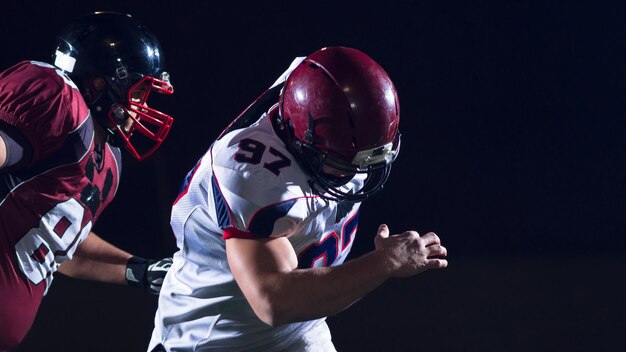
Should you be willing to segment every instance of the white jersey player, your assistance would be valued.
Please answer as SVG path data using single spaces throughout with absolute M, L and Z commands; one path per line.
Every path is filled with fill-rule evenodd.
M 420 239 L 416 232 L 388 237 L 386 226 L 381 227 L 376 253 L 350 262 L 357 265 L 341 265 L 350 251 L 357 228 L 360 201 L 382 189 L 399 148 L 399 107 L 395 89 L 387 75 L 370 57 L 355 49 L 337 47 L 322 49 L 305 58 L 298 58 L 270 89 L 237 118 L 212 145 L 188 175 L 173 207 L 171 221 L 179 250 L 174 256 L 174 263 L 163 284 L 149 351 L 335 351 L 324 317 L 342 310 L 390 277 L 416 273 L 431 268 L 445 266 L 445 249 L 433 233 Z M 400 249 L 400 243 L 407 247 L 422 243 L 422 251 Z M 420 267 L 408 268 L 418 256 L 424 260 Z

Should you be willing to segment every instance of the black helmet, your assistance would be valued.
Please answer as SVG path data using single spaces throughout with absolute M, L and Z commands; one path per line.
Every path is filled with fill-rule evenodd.
M 132 155 L 141 160 L 153 153 L 166 138 L 173 121 L 170 116 L 147 106 L 146 102 L 150 93 L 154 91 L 159 93 L 172 94 L 173 88 L 169 81 L 169 74 L 164 71 L 162 52 L 157 39 L 146 27 L 127 14 L 108 12 L 97 12 L 79 18 L 65 27 L 57 37 L 58 42 L 53 58 L 54 65 L 65 71 L 78 87 L 96 120 L 104 127 L 111 136 L 110 141 L 117 145 L 124 145 Z

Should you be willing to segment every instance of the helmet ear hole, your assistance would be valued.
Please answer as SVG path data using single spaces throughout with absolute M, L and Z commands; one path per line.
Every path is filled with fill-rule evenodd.
M 79 87 L 82 95 L 87 105 L 92 105 L 96 103 L 102 95 L 107 89 L 107 84 L 106 79 L 98 76 L 88 75 L 82 79 L 82 82 Z
M 106 91 L 107 87 L 107 84 L 105 79 L 101 77 L 95 77 L 93 80 L 93 85 L 95 90 L 100 93 Z

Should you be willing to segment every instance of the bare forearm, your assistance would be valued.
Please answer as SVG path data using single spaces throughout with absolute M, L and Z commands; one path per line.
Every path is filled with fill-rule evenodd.
M 272 298 L 273 311 L 276 313 L 274 325 L 291 322 L 309 320 L 336 314 L 347 308 L 380 285 L 391 276 L 390 267 L 381 252 L 375 251 L 339 266 L 308 269 L 299 269 L 284 273 L 271 275 L 267 282 L 267 291 L 273 291 Z
M 64 262 L 59 268 L 59 272 L 74 278 L 121 284 L 127 284 L 125 276 L 125 270 L 127 262 L 131 255 L 103 240 L 92 231 L 84 242 L 78 246 L 76 251 L 72 260 Z
M 277 325 L 291 322 L 309 320 L 335 314 L 345 309 L 391 277 L 406 277 L 415 275 L 430 269 L 445 268 L 448 260 L 443 259 L 447 254 L 445 247 L 441 246 L 439 238 L 433 233 L 429 233 L 422 237 L 415 231 L 407 231 L 390 237 L 388 226 L 380 225 L 375 240 L 376 250 L 359 258 L 338 266 L 308 269 L 298 269 L 297 257 L 289 241 L 283 237 L 268 239 L 251 240 L 231 238 L 226 241 L 226 249 L 229 266 L 237 282 L 257 316 L 269 325 Z
M 64 274 L 73 278 L 119 284 L 127 284 L 125 277 L 125 272 L 126 264 L 107 263 L 95 261 L 86 257 L 75 257 L 70 261 L 64 262 L 59 268 L 59 272 Z

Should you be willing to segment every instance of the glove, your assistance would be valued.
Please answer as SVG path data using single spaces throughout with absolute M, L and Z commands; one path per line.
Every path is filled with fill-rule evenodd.
M 135 256 L 130 258 L 127 264 L 125 276 L 127 281 L 130 286 L 143 288 L 146 291 L 152 294 L 159 294 L 164 278 L 173 262 L 172 258 L 166 258 L 156 261 Z

